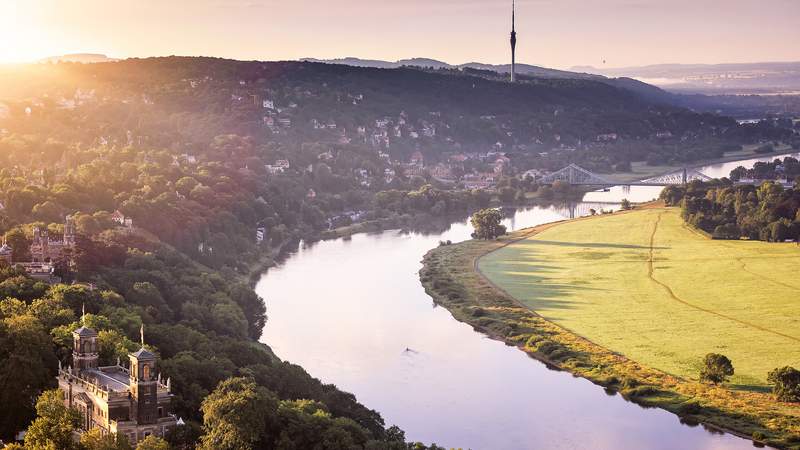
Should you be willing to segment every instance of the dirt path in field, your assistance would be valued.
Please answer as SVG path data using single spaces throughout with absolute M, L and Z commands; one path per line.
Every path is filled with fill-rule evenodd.
M 756 277 L 769 282 L 794 290 L 800 289 L 800 287 L 791 285 L 778 280 L 776 280 L 748 269 L 746 264 L 743 258 L 735 258 L 740 264 L 742 270 Z
M 744 259 L 746 258 L 735 258 L 737 262 L 739 262 L 743 271 L 763 280 L 783 286 L 793 290 L 800 290 L 800 286 L 794 286 L 784 282 L 768 277 L 764 275 L 748 269 Z M 703 234 L 693 227 L 689 226 L 684 221 L 682 228 L 700 237 L 701 239 L 706 240 L 711 239 L 710 236 Z M 726 240 L 717 240 L 717 242 L 724 247 L 734 250 L 738 250 L 736 246 L 728 244 Z M 792 259 L 800 257 L 800 256 L 790 256 Z M 713 258 L 710 260 L 714 260 L 718 258 Z M 757 258 L 748 258 L 752 260 Z M 769 257 L 764 257 L 765 259 Z
M 669 285 L 658 280 L 654 275 L 655 267 L 654 269 L 655 238 L 663 213 L 658 214 L 657 218 L 655 222 L 650 236 L 648 266 L 648 277 L 655 283 L 662 287 L 669 295 L 672 299 L 684 305 L 699 311 L 714 315 L 737 323 L 749 327 L 798 342 L 800 342 L 800 338 L 795 337 L 738 319 L 709 309 L 698 306 L 684 300 L 677 296 Z

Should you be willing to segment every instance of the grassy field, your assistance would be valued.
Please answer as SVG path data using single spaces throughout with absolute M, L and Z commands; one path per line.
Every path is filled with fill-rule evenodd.
M 723 353 L 733 361 L 736 372 L 731 387 L 749 390 L 764 390 L 768 371 L 783 365 L 800 366 L 800 248 L 793 244 L 771 244 L 760 242 L 713 241 L 686 227 L 677 209 L 658 208 L 561 224 L 496 250 L 479 259 L 478 267 L 488 279 L 544 318 L 636 362 L 685 378 L 696 379 L 703 356 L 709 352 Z

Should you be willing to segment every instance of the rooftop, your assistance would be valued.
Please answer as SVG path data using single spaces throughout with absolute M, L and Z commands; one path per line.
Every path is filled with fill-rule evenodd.
M 156 359 L 156 356 L 152 353 L 147 350 L 143 347 L 136 352 L 130 355 L 135 357 L 139 360 Z
M 87 370 L 83 372 L 84 376 L 89 379 L 94 384 L 107 387 L 109 391 L 121 392 L 125 392 L 129 390 L 130 382 L 129 374 L 121 369 L 120 367 L 115 367 L 104 367 L 99 369 Z
M 90 328 L 88 328 L 83 326 L 72 332 L 82 337 L 92 337 L 97 336 L 97 332 Z

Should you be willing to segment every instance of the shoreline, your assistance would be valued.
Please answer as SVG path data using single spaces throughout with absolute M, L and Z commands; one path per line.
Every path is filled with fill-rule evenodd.
M 601 216 L 589 217 L 554 222 L 518 231 L 496 241 L 471 241 L 435 248 L 424 255 L 420 278 L 426 291 L 438 305 L 445 307 L 457 321 L 466 323 L 491 338 L 516 347 L 540 362 L 586 379 L 639 405 L 660 408 L 679 416 L 682 422 L 694 423 L 778 448 L 800 448 L 800 420 L 795 416 L 783 415 L 774 407 L 779 404 L 768 395 L 730 390 L 724 387 L 707 385 L 668 374 L 639 364 L 618 353 L 600 346 L 538 315 L 485 277 L 477 267 L 481 257 L 563 223 L 578 220 L 600 220 Z M 633 210 L 614 213 L 615 215 L 632 213 L 639 209 L 663 207 L 657 203 L 647 203 Z

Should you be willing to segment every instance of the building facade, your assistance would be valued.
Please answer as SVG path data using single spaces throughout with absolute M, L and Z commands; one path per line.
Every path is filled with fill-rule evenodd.
M 60 240 L 50 239 L 48 232 L 37 227 L 34 230 L 33 240 L 30 247 L 30 251 L 32 262 L 39 263 L 51 262 L 59 260 L 67 253 L 75 247 L 75 225 L 72 217 L 67 216 L 65 223 L 63 238 Z
M 82 326 L 73 332 L 73 365 L 65 369 L 60 366 L 57 380 L 67 406 L 78 410 L 82 416 L 80 426 L 83 431 L 99 428 L 103 434 L 123 434 L 133 446 L 149 435 L 162 437 L 178 423 L 171 411 L 170 379 L 163 382 L 160 375 L 156 375 L 156 356 L 143 347 L 135 353 L 129 354 L 129 367 L 124 367 L 118 360 L 115 366 L 98 367 L 99 353 L 97 334 L 94 330 Z

